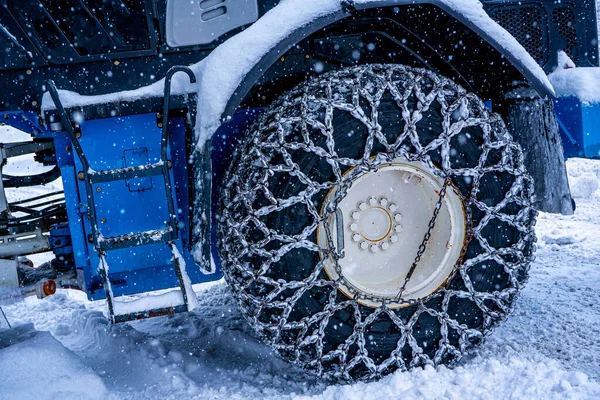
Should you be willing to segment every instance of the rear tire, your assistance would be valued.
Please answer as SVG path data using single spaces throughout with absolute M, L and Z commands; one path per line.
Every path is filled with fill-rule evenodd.
M 365 65 L 324 74 L 293 89 L 273 103 L 258 120 L 235 156 L 223 187 L 218 232 L 221 259 L 225 276 L 251 325 L 283 357 L 332 380 L 372 380 L 399 369 L 450 363 L 475 345 L 509 313 L 527 275 L 535 240 L 532 180 L 526 172 L 520 147 L 512 140 L 500 118 L 487 110 L 481 100 L 447 79 L 432 72 L 398 65 Z M 463 203 L 466 233 L 459 256 L 452 263 L 441 284 L 423 296 L 398 298 L 380 291 L 362 289 L 350 280 L 347 255 L 357 251 L 353 241 L 342 243 L 334 231 L 344 231 L 345 223 L 334 228 L 344 199 L 360 176 L 373 176 L 394 163 L 417 165 L 436 179 L 450 178 L 451 188 L 447 189 Z M 405 246 L 393 262 L 380 266 L 395 274 L 414 260 L 417 249 Z M 414 225 L 403 229 L 406 242 L 423 237 L 424 228 Z M 427 246 L 429 252 L 446 251 L 447 246 L 433 241 Z M 434 229 L 441 231 L 447 228 L 441 224 Z M 373 268 L 366 263 L 359 268 Z

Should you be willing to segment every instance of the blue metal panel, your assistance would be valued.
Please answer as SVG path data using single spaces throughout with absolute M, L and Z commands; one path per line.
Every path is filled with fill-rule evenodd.
M 18 111 L 8 111 L 2 112 L 2 117 L 1 122 L 8 125 L 30 134 L 38 138 L 51 138 L 52 134 L 45 126 L 40 125 L 37 113 L 33 111 L 24 111 L 20 110 Z
M 53 134 L 54 140 L 57 164 L 61 171 L 61 175 L 63 184 L 67 214 L 71 236 L 75 265 L 80 268 L 89 263 L 87 243 L 83 228 L 83 214 L 87 211 L 81 207 L 81 202 L 78 189 L 74 164 L 74 159 L 71 144 L 64 132 L 57 132 Z
M 596 158 L 600 157 L 600 104 L 584 105 L 577 98 L 571 97 L 560 98 L 555 100 L 555 109 L 563 143 L 565 157 L 575 157 Z
M 583 126 L 582 135 L 584 143 L 584 152 L 587 158 L 600 158 L 600 104 L 593 104 L 595 105 L 584 106 L 582 109 L 582 116 Z
M 125 117 L 84 121 L 81 125 L 80 143 L 92 169 L 97 171 L 155 163 L 160 159 L 160 145 L 161 129 L 157 127 L 155 114 L 144 114 Z M 94 184 L 93 188 L 100 231 L 106 237 L 165 228 L 169 217 L 165 197 L 164 180 L 159 176 Z M 66 134 L 58 133 L 55 137 L 59 165 L 62 171 L 76 264 L 78 268 L 83 268 L 89 298 L 94 300 L 105 297 L 101 278 L 97 270 L 99 259 L 93 246 L 87 239 L 91 231 L 89 218 L 81 216 L 86 213 L 85 200 L 85 184 L 76 176 L 82 167 L 78 157 L 73 157 Z M 176 287 L 178 283 L 171 259 L 171 253 L 166 243 L 161 243 L 109 251 L 106 257 L 115 296 Z M 183 118 L 169 121 L 169 157 L 173 165 L 171 178 L 174 183 L 174 196 L 180 230 L 177 245 L 187 264 L 187 271 L 193 283 L 215 280 L 221 277 L 220 268 L 215 274 L 204 275 L 195 264 L 189 250 L 189 208 L 188 167 L 186 145 L 186 129 Z

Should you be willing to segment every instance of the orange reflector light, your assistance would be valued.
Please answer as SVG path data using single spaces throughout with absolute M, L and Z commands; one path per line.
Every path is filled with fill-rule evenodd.
M 56 290 L 56 284 L 53 280 L 49 280 L 43 283 L 43 291 L 45 296 L 49 296 L 55 294 Z

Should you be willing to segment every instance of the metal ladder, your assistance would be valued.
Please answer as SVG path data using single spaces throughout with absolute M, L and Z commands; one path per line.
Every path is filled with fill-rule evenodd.
M 161 142 L 161 157 L 157 163 L 148 165 L 97 171 L 92 170 L 79 142 L 80 132 L 73 123 L 60 100 L 57 88 L 52 80 L 48 81 L 49 92 L 68 136 L 84 169 L 78 174 L 78 178 L 84 181 L 87 201 L 87 206 L 92 234 L 92 242 L 100 260 L 98 270 L 104 285 L 109 314 L 109 318 L 112 323 L 117 323 L 154 316 L 165 315 L 188 311 L 190 307 L 189 301 L 191 296 L 195 296 L 188 279 L 186 282 L 185 264 L 181 265 L 183 260 L 179 257 L 175 242 L 178 238 L 178 230 L 175 212 L 170 173 L 171 162 L 167 159 L 168 123 L 168 118 L 170 106 L 171 83 L 173 75 L 178 72 L 183 72 L 187 74 L 191 83 L 195 83 L 196 79 L 193 73 L 189 68 L 181 66 L 175 66 L 168 71 L 165 78 L 163 118 Z M 109 278 L 109 267 L 106 261 L 106 253 L 115 250 L 159 243 L 166 243 L 172 255 L 174 269 L 183 299 L 183 305 L 125 313 L 116 313 L 114 296 Z M 126 180 L 163 175 L 169 217 L 166 228 L 140 232 L 110 237 L 104 237 L 99 230 L 93 188 L 94 184 Z

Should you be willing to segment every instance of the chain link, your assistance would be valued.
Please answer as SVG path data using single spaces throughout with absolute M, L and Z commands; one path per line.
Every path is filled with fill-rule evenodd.
M 220 249 L 225 274 L 252 326 L 282 355 L 328 378 L 351 380 L 355 369 L 362 368 L 361 379 L 374 379 L 394 369 L 404 369 L 427 364 L 435 365 L 457 357 L 478 342 L 509 312 L 525 278 L 533 253 L 535 211 L 533 207 L 532 181 L 524 168 L 522 150 L 511 138 L 500 118 L 488 111 L 479 99 L 448 80 L 429 71 L 395 65 L 354 67 L 321 76 L 284 95 L 265 111 L 246 142 L 238 149 L 236 166 L 229 171 L 223 193 L 223 205 L 219 227 Z M 328 222 L 356 178 L 398 158 L 425 163 L 433 171 L 440 170 L 445 183 L 426 234 L 400 295 L 426 248 L 447 188 L 453 182 L 463 181 L 470 190 L 457 191 L 463 202 L 467 216 L 467 240 L 448 283 L 458 281 L 459 285 L 446 285 L 426 298 L 408 301 L 394 298 L 375 298 L 381 307 L 363 307 L 358 300 L 369 298 L 356 289 L 351 298 L 339 295 L 338 287 L 353 287 L 344 277 L 338 263 L 344 253 L 338 249 Z M 363 153 L 356 158 L 340 155 L 336 146 L 334 120 L 337 113 L 346 113 L 360 122 L 368 132 Z M 385 359 L 373 359 L 368 350 L 370 326 L 381 319 L 387 321 L 399 334 L 396 346 Z M 293 255 L 295 250 L 321 254 L 321 258 L 305 276 L 295 278 L 269 275 Z M 402 117 L 402 130 L 391 142 L 380 125 L 379 105 L 384 94 L 391 95 Z M 490 291 L 479 291 L 470 274 L 478 265 L 497 263 L 507 283 Z M 433 354 L 427 352 L 413 333 L 424 315 L 439 321 L 441 337 Z M 479 159 L 472 165 L 453 165 L 460 141 L 469 141 L 469 128 L 477 129 L 481 136 L 477 148 Z M 323 181 L 311 176 L 295 159 L 296 152 L 312 154 L 331 166 L 332 180 Z M 488 177 L 497 174 L 508 174 L 512 180 L 503 198 L 492 205 L 480 189 Z M 339 312 L 345 312 L 353 322 L 352 331 L 342 343 L 331 348 L 326 346 L 327 333 Z M 302 210 L 310 220 L 300 232 L 288 233 L 267 223 L 267 217 L 285 214 L 293 216 Z M 417 126 L 433 106 L 441 113 L 441 133 L 427 143 L 421 143 Z M 479 326 L 470 326 L 449 312 L 450 305 L 459 300 L 472 301 L 481 312 L 482 320 Z M 491 241 L 490 221 L 503 224 L 518 233 L 518 239 L 502 246 Z M 304 297 L 312 295 L 316 290 L 323 294 L 321 311 L 291 318 Z M 296 182 L 302 189 L 282 199 L 274 193 L 274 177 L 279 181 Z M 335 262 L 340 278 L 329 280 L 322 271 L 327 258 Z M 323 226 L 328 245 L 322 248 L 313 239 L 319 226 Z M 315 201 L 333 188 L 337 191 L 333 200 L 323 205 Z M 410 317 L 389 306 L 398 302 L 410 304 Z M 474 255 L 467 252 L 470 242 L 475 242 L 480 250 Z M 435 164 L 430 156 L 434 153 L 440 156 Z
M 433 215 L 428 224 L 428 228 L 420 245 L 419 246 L 416 256 L 409 270 L 401 288 L 396 297 L 396 300 L 401 300 L 402 296 L 420 261 L 427 248 L 427 245 L 431 237 L 440 210 L 441 210 L 448 186 L 450 183 L 450 178 L 446 177 L 440 190 L 439 197 L 434 207 Z

